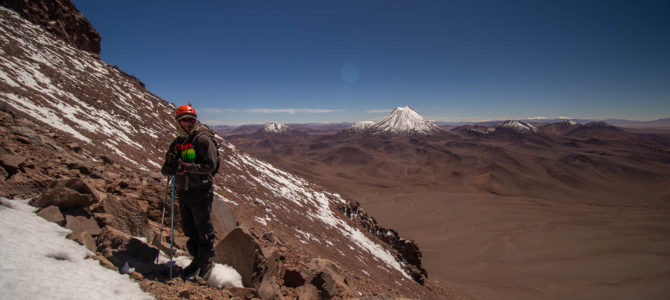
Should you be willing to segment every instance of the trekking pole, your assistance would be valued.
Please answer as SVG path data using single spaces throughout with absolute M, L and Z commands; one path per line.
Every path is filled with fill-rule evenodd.
M 165 194 L 163 198 L 163 203 L 161 220 L 161 224 L 159 238 L 159 247 L 163 240 L 162 232 L 163 234 L 164 226 L 165 211 L 166 205 L 166 199 L 168 198 L 169 194 L 169 190 L 171 178 L 172 177 L 168 176 L 166 181 L 166 185 Z M 156 259 L 155 264 L 158 264 L 159 258 L 161 256 L 157 256 Z
M 174 265 L 173 258 L 174 233 L 174 209 L 175 187 L 176 175 L 177 174 L 173 175 L 172 186 L 172 191 L 171 212 L 171 223 L 170 244 L 170 269 L 169 274 L 171 280 L 172 278 L 172 266 Z

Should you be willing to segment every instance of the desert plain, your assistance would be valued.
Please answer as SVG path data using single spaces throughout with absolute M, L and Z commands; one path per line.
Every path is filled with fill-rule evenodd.
M 449 288 L 455 289 L 464 298 L 489 299 L 670 299 L 670 129 L 622 129 L 602 123 L 582 124 L 557 123 L 538 127 L 538 132 L 528 133 L 500 130 L 488 135 L 473 127 L 455 128 L 437 136 L 398 136 L 339 134 L 315 136 L 288 134 L 282 136 L 254 135 L 234 135 L 226 138 L 244 150 L 322 185 L 352 201 L 356 201 L 384 227 L 395 229 L 403 236 L 418 243 L 430 278 Z

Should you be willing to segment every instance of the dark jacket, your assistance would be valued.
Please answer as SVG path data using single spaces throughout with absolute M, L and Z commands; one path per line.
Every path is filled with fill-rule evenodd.
M 212 174 L 217 164 L 217 149 L 215 144 L 208 135 L 198 130 L 189 134 L 186 138 L 178 137 L 172 142 L 167 151 L 165 161 L 161 169 L 161 173 L 167 176 L 176 174 L 175 181 L 177 189 L 185 190 L 194 189 L 207 189 L 212 187 Z M 186 155 L 190 148 L 192 153 L 195 152 L 195 157 Z

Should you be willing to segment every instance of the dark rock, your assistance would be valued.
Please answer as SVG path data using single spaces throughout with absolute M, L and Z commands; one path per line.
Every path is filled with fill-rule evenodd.
M 0 112 L 10 114 L 11 118 L 14 118 L 14 114 L 11 107 L 6 101 L 2 100 L 0 100 Z
M 53 182 L 48 189 L 41 194 L 37 199 L 33 200 L 30 204 L 37 207 L 45 207 L 51 205 L 56 205 L 62 209 L 69 208 L 81 208 L 89 206 L 100 201 L 100 197 L 96 190 L 79 178 L 73 178 L 71 179 L 65 179 Z
M 183 289 L 185 290 L 181 290 L 178 294 L 179 298 L 190 299 L 190 294 L 191 294 L 189 290 L 187 289 Z
M 336 295 L 337 292 L 333 278 L 330 274 L 324 273 L 317 273 L 310 282 L 310 284 L 316 287 L 319 291 L 320 297 L 329 299 Z
M 242 278 L 243 285 L 249 287 L 258 287 L 260 284 L 267 269 L 267 262 L 259 245 L 253 237 L 247 232 L 241 228 L 236 228 L 227 235 L 215 248 L 215 256 L 214 261 L 217 263 L 226 264 L 232 267 L 239 272 Z
M 81 174 L 87 175 L 91 175 L 93 168 L 94 170 L 93 164 L 90 162 L 74 158 L 70 158 L 66 163 L 67 167 L 70 169 L 74 169 L 79 170 Z
M 288 287 L 295 288 L 296 288 L 305 284 L 305 279 L 303 275 L 299 270 L 292 268 L 288 268 L 283 271 L 283 275 L 284 285 Z
M 336 296 L 339 290 L 346 295 L 356 295 L 358 294 L 353 287 L 349 285 L 350 280 L 348 280 L 345 273 L 339 265 L 329 260 L 321 258 L 313 258 L 307 266 L 307 272 L 311 273 L 311 278 L 306 279 L 308 282 L 316 287 L 320 292 L 320 296 L 328 298 Z
M 65 223 L 65 227 L 71 230 L 76 234 L 78 233 L 87 232 L 95 236 L 100 234 L 101 230 L 96 221 L 92 217 L 67 215 L 65 217 L 66 222 Z
M 105 226 L 97 239 L 97 246 L 98 250 L 104 257 L 108 259 L 119 269 L 126 263 L 140 273 L 145 274 L 156 272 L 160 268 L 154 262 L 159 252 L 157 248 L 146 244 L 144 241 L 133 237 L 110 226 Z
M 26 160 L 23 156 L 7 154 L 2 154 L 0 157 L 0 164 L 6 171 L 10 176 L 17 173 L 18 171 L 22 169 L 24 165 Z
M 66 42 L 79 49 L 99 55 L 101 49 L 100 46 L 101 37 L 91 24 L 70 0 L 0 0 L 0 5 L 12 9 L 31 22 L 42 27 L 47 31 L 53 34 Z
M 55 223 L 62 226 L 65 224 L 65 219 L 59 208 L 56 206 L 52 205 L 42 209 L 38 212 L 37 211 L 37 215 L 47 220 Z
M 159 253 L 158 249 L 149 245 L 144 241 L 137 238 L 132 238 L 126 246 L 126 250 L 128 255 L 150 261 L 154 261 Z
M 151 238 L 152 232 L 148 222 L 146 209 L 141 206 L 138 201 L 125 197 L 119 197 L 112 195 L 108 195 L 106 199 L 100 203 L 100 204 L 95 210 L 96 213 L 104 213 L 106 223 L 118 229 L 133 235 L 134 236 L 143 236 Z
M 29 138 L 38 138 L 38 134 L 32 129 L 28 127 L 22 126 L 10 126 L 9 128 L 10 130 L 13 134 Z
M 104 156 L 100 156 L 100 157 L 102 160 L 104 164 L 111 165 L 113 164 L 113 160 L 112 159 L 108 157 L 103 155 Z
M 78 143 L 70 143 L 66 145 L 68 148 L 76 153 L 81 153 L 82 148 L 81 147 Z

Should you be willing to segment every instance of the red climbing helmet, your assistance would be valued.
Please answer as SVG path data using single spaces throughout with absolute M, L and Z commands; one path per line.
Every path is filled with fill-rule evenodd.
M 187 117 L 197 118 L 197 115 L 195 109 L 189 104 L 187 105 L 183 105 L 177 108 L 176 112 L 175 113 L 175 118 L 178 120 Z

